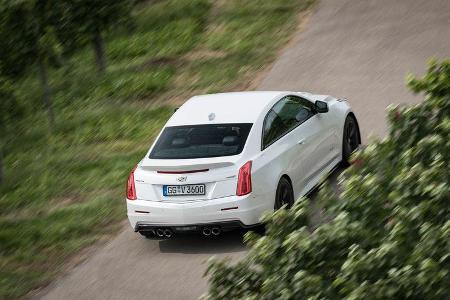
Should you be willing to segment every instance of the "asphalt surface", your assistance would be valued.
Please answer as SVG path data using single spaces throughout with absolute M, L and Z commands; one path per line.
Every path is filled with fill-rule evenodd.
M 439 58 L 450 57 L 450 0 L 444 0 L 321 0 L 302 32 L 297 33 L 259 86 L 258 90 L 285 90 L 308 91 L 348 98 L 359 120 L 364 142 L 369 135 L 384 136 L 386 132 L 385 108 L 392 103 L 412 103 L 420 101 L 420 97 L 413 97 L 404 86 L 406 73 L 424 74 L 426 62 L 432 56 Z M 92 253 L 88 259 L 51 285 L 40 298 L 49 299 L 196 299 L 207 290 L 207 283 L 203 276 L 208 258 L 214 255 L 221 257 L 229 256 L 235 259 L 243 257 L 246 251 L 242 241 L 242 234 L 235 232 L 225 234 L 219 239 L 208 239 L 192 236 L 163 241 L 147 240 L 134 233 L 128 225 L 118 236 Z

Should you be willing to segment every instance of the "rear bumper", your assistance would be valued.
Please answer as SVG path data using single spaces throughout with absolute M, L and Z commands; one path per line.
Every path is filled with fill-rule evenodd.
M 200 232 L 205 228 L 213 228 L 215 227 L 220 228 L 221 231 L 227 231 L 239 228 L 252 228 L 260 224 L 246 225 L 239 221 L 228 221 L 226 222 L 217 222 L 200 224 L 180 225 L 170 224 L 172 225 L 158 225 L 139 222 L 136 225 L 134 229 L 135 232 L 146 233 L 150 233 L 156 236 L 156 230 L 161 229 L 170 229 L 174 233 Z
M 263 203 L 250 194 L 245 196 L 233 196 L 209 200 L 180 203 L 157 201 L 135 200 L 131 201 L 127 199 L 127 212 L 130 223 L 134 230 L 138 231 L 143 228 L 169 227 L 176 231 L 178 227 L 183 231 L 182 227 L 221 224 L 220 226 L 247 227 L 258 224 L 262 213 L 268 209 Z

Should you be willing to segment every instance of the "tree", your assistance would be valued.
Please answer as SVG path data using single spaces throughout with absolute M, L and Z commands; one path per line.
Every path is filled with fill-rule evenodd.
M 450 294 L 450 170 L 448 166 L 450 159 L 450 60 L 440 63 L 432 62 L 426 75 L 420 79 L 409 78 L 409 86 L 416 93 L 423 92 L 426 96 L 422 103 L 407 107 L 392 107 L 389 111 L 390 132 L 386 139 L 372 142 L 367 148 L 353 156 L 353 165 L 341 176 L 343 191 L 338 199 L 325 189 L 320 192 L 319 201 L 326 203 L 327 212 L 333 217 L 331 221 L 320 225 L 314 230 L 310 229 L 308 216 L 309 200 L 303 198 L 290 210 L 280 210 L 265 217 L 267 224 L 265 236 L 250 234 L 245 237 L 252 247 L 246 259 L 231 266 L 225 261 L 213 261 L 208 270 L 210 277 L 209 291 L 205 299 L 433 299 L 447 299 Z
M 16 78 L 22 75 L 33 66 L 37 67 L 40 82 L 42 88 L 44 105 L 47 111 L 48 120 L 50 131 L 52 131 L 55 122 L 55 118 L 48 76 L 48 66 L 52 57 L 57 55 L 59 44 L 55 34 L 55 29 L 50 22 L 49 13 L 51 9 L 50 1 L 40 0 L 1 0 L 0 5 L 0 62 L 2 66 L 2 73 L 11 78 Z
M 4 77 L 0 76 L 0 138 L 0 184 L 2 183 L 5 177 L 4 168 L 4 146 L 6 142 L 6 138 L 8 129 L 12 128 L 13 121 L 19 117 L 23 111 L 16 98 L 13 87 L 11 82 Z
M 128 22 L 130 19 L 134 1 L 130 0 L 118 0 L 114 1 L 102 0 L 55 0 L 52 7 L 56 22 L 58 29 L 58 34 L 64 42 L 70 48 L 75 44 L 80 45 L 91 43 L 93 47 L 95 60 L 98 72 L 103 73 L 106 68 L 106 59 L 103 33 L 111 29 L 116 28 Z

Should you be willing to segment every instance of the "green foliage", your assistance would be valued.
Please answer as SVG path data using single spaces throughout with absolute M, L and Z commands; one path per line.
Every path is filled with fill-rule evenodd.
M 30 71 L 31 66 L 38 68 L 44 104 L 47 110 L 49 126 L 51 132 L 54 125 L 54 111 L 48 79 L 48 64 L 58 65 L 61 49 L 59 41 L 56 35 L 56 28 L 52 26 L 51 17 L 51 2 L 47 0 L 40 1 L 36 0 L 21 0 L 17 1 L 9 0 L 1 0 L 0 5 L 0 62 L 2 75 L 12 78 L 19 78 Z
M 308 220 L 309 200 L 301 198 L 291 210 L 280 210 L 265 217 L 267 231 L 265 236 L 250 234 L 247 238 L 252 247 L 246 259 L 232 266 L 223 261 L 212 261 L 207 273 L 211 274 L 209 292 L 204 299 L 443 299 L 447 299 L 450 294 L 450 171 L 448 164 L 450 157 L 450 61 L 432 62 L 426 75 L 421 79 L 409 78 L 408 84 L 415 93 L 423 92 L 426 96 L 422 103 L 407 107 L 393 107 L 388 110 L 390 132 L 387 138 L 374 142 L 353 157 L 353 166 L 346 171 L 341 178 L 342 192 L 339 199 L 326 192 L 319 193 L 319 201 L 325 202 L 328 213 L 334 217 L 329 223 L 321 224 L 314 230 L 310 229 Z
M 73 48 L 90 42 L 95 35 L 114 28 L 116 30 L 131 21 L 131 12 L 134 4 L 134 0 L 117 0 L 113 1 L 103 0 L 50 0 L 52 5 L 51 14 L 51 22 L 57 29 L 57 34 L 66 46 L 66 51 L 73 52 Z
M 60 50 L 59 42 L 55 34 L 55 29 L 51 23 L 50 17 L 51 5 L 50 1 L 24 0 L 19 1 L 5 0 L 1 0 L 0 5 L 0 62 L 2 66 L 2 74 L 10 76 L 17 76 L 22 75 L 29 70 L 29 67 L 39 61 L 44 62 L 51 61 L 57 57 Z
M 11 126 L 14 119 L 20 118 L 23 113 L 23 109 L 22 108 L 17 100 L 13 85 L 10 80 L 9 80 L 4 77 L 0 77 L 0 111 L 2 112 L 0 115 L 0 135 L 6 135 L 6 126 Z

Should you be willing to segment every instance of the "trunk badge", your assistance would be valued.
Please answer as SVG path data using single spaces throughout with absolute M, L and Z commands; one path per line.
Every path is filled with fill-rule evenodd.
M 187 180 L 187 176 L 181 176 L 176 179 L 178 182 L 185 182 Z

